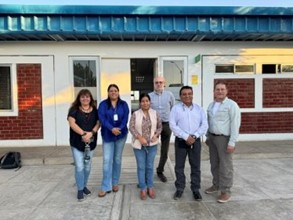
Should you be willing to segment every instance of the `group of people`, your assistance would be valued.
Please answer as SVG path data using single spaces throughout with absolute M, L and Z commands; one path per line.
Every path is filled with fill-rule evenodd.
M 180 90 L 180 102 L 176 104 L 174 96 L 170 91 L 164 90 L 165 78 L 157 75 L 154 79 L 154 91 L 148 94 L 144 93 L 140 94 L 139 101 L 140 108 L 132 113 L 129 124 L 129 130 L 132 135 L 132 145 L 137 164 L 137 170 L 138 186 L 140 190 L 139 195 L 143 201 L 148 196 L 153 199 L 157 196 L 154 189 L 154 162 L 159 142 L 161 138 L 160 159 L 156 171 L 158 178 L 163 182 L 167 182 L 167 178 L 164 174 L 164 169 L 168 156 L 171 133 L 175 134 L 175 169 L 176 179 L 175 183 L 176 191 L 173 197 L 176 201 L 181 198 L 186 184 L 184 171 L 187 154 L 191 170 L 191 189 L 194 199 L 198 201 L 203 200 L 199 190 L 201 186 L 201 137 L 206 135 L 206 143 L 209 147 L 210 155 L 211 172 L 213 177 L 212 186 L 204 191 L 209 194 L 221 191 L 218 201 L 222 203 L 229 201 L 231 197 L 231 189 L 233 182 L 233 170 L 232 155 L 239 132 L 240 122 L 240 111 L 237 103 L 227 97 L 228 90 L 226 84 L 222 82 L 216 83 L 214 90 L 215 99 L 209 106 L 207 110 L 207 117 L 203 108 L 193 102 L 193 89 L 189 86 L 183 86 Z M 68 117 L 70 129 L 70 144 L 75 165 L 75 177 L 77 188 L 77 198 L 80 202 L 86 196 L 91 194 L 87 184 L 91 168 L 93 153 L 97 143 L 97 132 L 101 126 L 103 157 L 103 177 L 98 197 L 104 197 L 108 193 L 119 191 L 119 182 L 121 171 L 122 152 L 127 138 L 128 130 L 127 124 L 128 122 L 129 108 L 126 102 L 119 97 L 119 87 L 115 84 L 109 84 L 108 89 L 108 98 L 102 101 L 97 108 L 90 91 L 86 89 L 80 91 L 69 110 Z M 90 146 L 89 161 L 85 162 L 86 146 Z

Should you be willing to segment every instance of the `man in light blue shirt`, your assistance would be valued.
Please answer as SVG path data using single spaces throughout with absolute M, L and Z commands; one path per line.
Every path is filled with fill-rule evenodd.
M 239 134 L 239 130 L 241 122 L 241 115 L 239 107 L 237 103 L 227 97 L 228 90 L 226 84 L 222 82 L 215 83 L 214 92 L 215 100 L 209 105 L 207 110 L 208 116 L 209 129 L 207 135 L 207 140 L 206 142 L 209 147 L 211 170 L 213 177 L 213 185 L 209 188 L 205 190 L 205 193 L 209 194 L 220 191 L 222 192 L 218 199 L 218 202 L 223 203 L 228 202 L 231 197 L 231 192 L 230 190 L 233 184 L 233 166 L 232 155 L 235 150 L 235 145 Z
M 161 143 L 160 160 L 157 169 L 157 174 L 159 178 L 162 182 L 167 182 L 167 179 L 163 172 L 164 172 L 164 167 L 166 163 L 168 156 L 169 147 L 171 134 L 172 133 L 169 126 L 169 117 L 171 109 L 175 103 L 175 99 L 173 93 L 169 91 L 165 91 L 164 89 L 165 85 L 165 81 L 164 77 L 160 76 L 158 76 L 154 78 L 154 91 L 150 93 L 149 94 L 149 95 L 151 99 L 151 108 L 155 109 L 160 115 L 162 122 L 162 131 L 160 135 L 161 137 Z
M 201 179 L 201 172 L 200 168 L 201 160 L 201 144 L 200 137 L 207 133 L 208 125 L 206 115 L 203 109 L 198 105 L 193 102 L 193 92 L 192 87 L 188 86 L 183 86 L 180 90 L 180 95 L 181 103 L 176 104 L 172 109 L 170 115 L 170 127 L 175 136 L 175 169 L 176 179 L 175 183 L 176 191 L 173 198 L 176 200 L 180 199 L 183 193 L 186 184 L 186 180 L 184 172 L 185 163 L 187 155 L 188 155 L 190 165 L 191 169 L 191 191 L 193 192 L 193 196 L 196 201 L 202 200 L 202 197 L 199 191 L 200 187 Z

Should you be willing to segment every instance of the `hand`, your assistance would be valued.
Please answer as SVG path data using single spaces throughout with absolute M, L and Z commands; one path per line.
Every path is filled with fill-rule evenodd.
M 86 135 L 83 135 L 82 138 L 83 142 L 88 143 L 90 142 L 93 135 L 92 132 L 86 132 L 85 131 Z
M 230 154 L 234 153 L 235 149 L 235 147 L 230 145 L 228 145 L 227 150 L 226 152 Z
M 151 138 L 151 142 L 156 142 L 158 139 L 157 135 L 155 135 Z
M 186 139 L 186 144 L 189 145 L 191 145 L 195 143 L 195 139 L 191 136 L 189 134 L 187 141 Z
M 142 146 L 147 146 L 148 144 L 145 138 L 144 137 L 140 137 L 139 140 Z
M 116 127 L 112 128 L 112 133 L 116 136 L 120 135 L 121 133 L 120 128 L 114 128 Z

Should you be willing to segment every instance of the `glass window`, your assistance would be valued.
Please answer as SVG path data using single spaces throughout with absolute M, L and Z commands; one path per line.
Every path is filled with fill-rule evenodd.
M 9 66 L 0 66 L 0 110 L 12 110 L 12 97 L 11 80 L 11 71 Z
M 179 101 L 180 99 L 179 93 L 180 89 L 183 85 L 184 79 L 184 64 L 185 60 L 177 60 L 167 59 L 163 61 L 163 72 L 165 79 L 165 89 L 171 91 L 173 94 L 176 100 Z
M 282 65 L 282 73 L 293 73 L 293 65 Z
M 230 64 L 226 65 L 216 65 L 215 68 L 215 72 L 218 73 L 234 73 L 234 66 L 233 64 Z
M 254 65 L 235 65 L 235 73 L 254 73 Z
M 273 64 L 263 64 L 262 67 L 262 74 L 276 74 L 277 72 L 277 66 L 279 65 Z
M 75 60 L 73 61 L 74 77 L 74 87 L 96 87 L 96 61 L 92 60 Z

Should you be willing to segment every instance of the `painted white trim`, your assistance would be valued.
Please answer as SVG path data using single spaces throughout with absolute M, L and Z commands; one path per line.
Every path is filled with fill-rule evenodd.
M 240 134 L 238 140 L 239 141 L 252 141 L 250 140 L 257 141 L 264 141 L 281 140 L 293 140 L 293 133 L 259 133 L 257 134 Z

